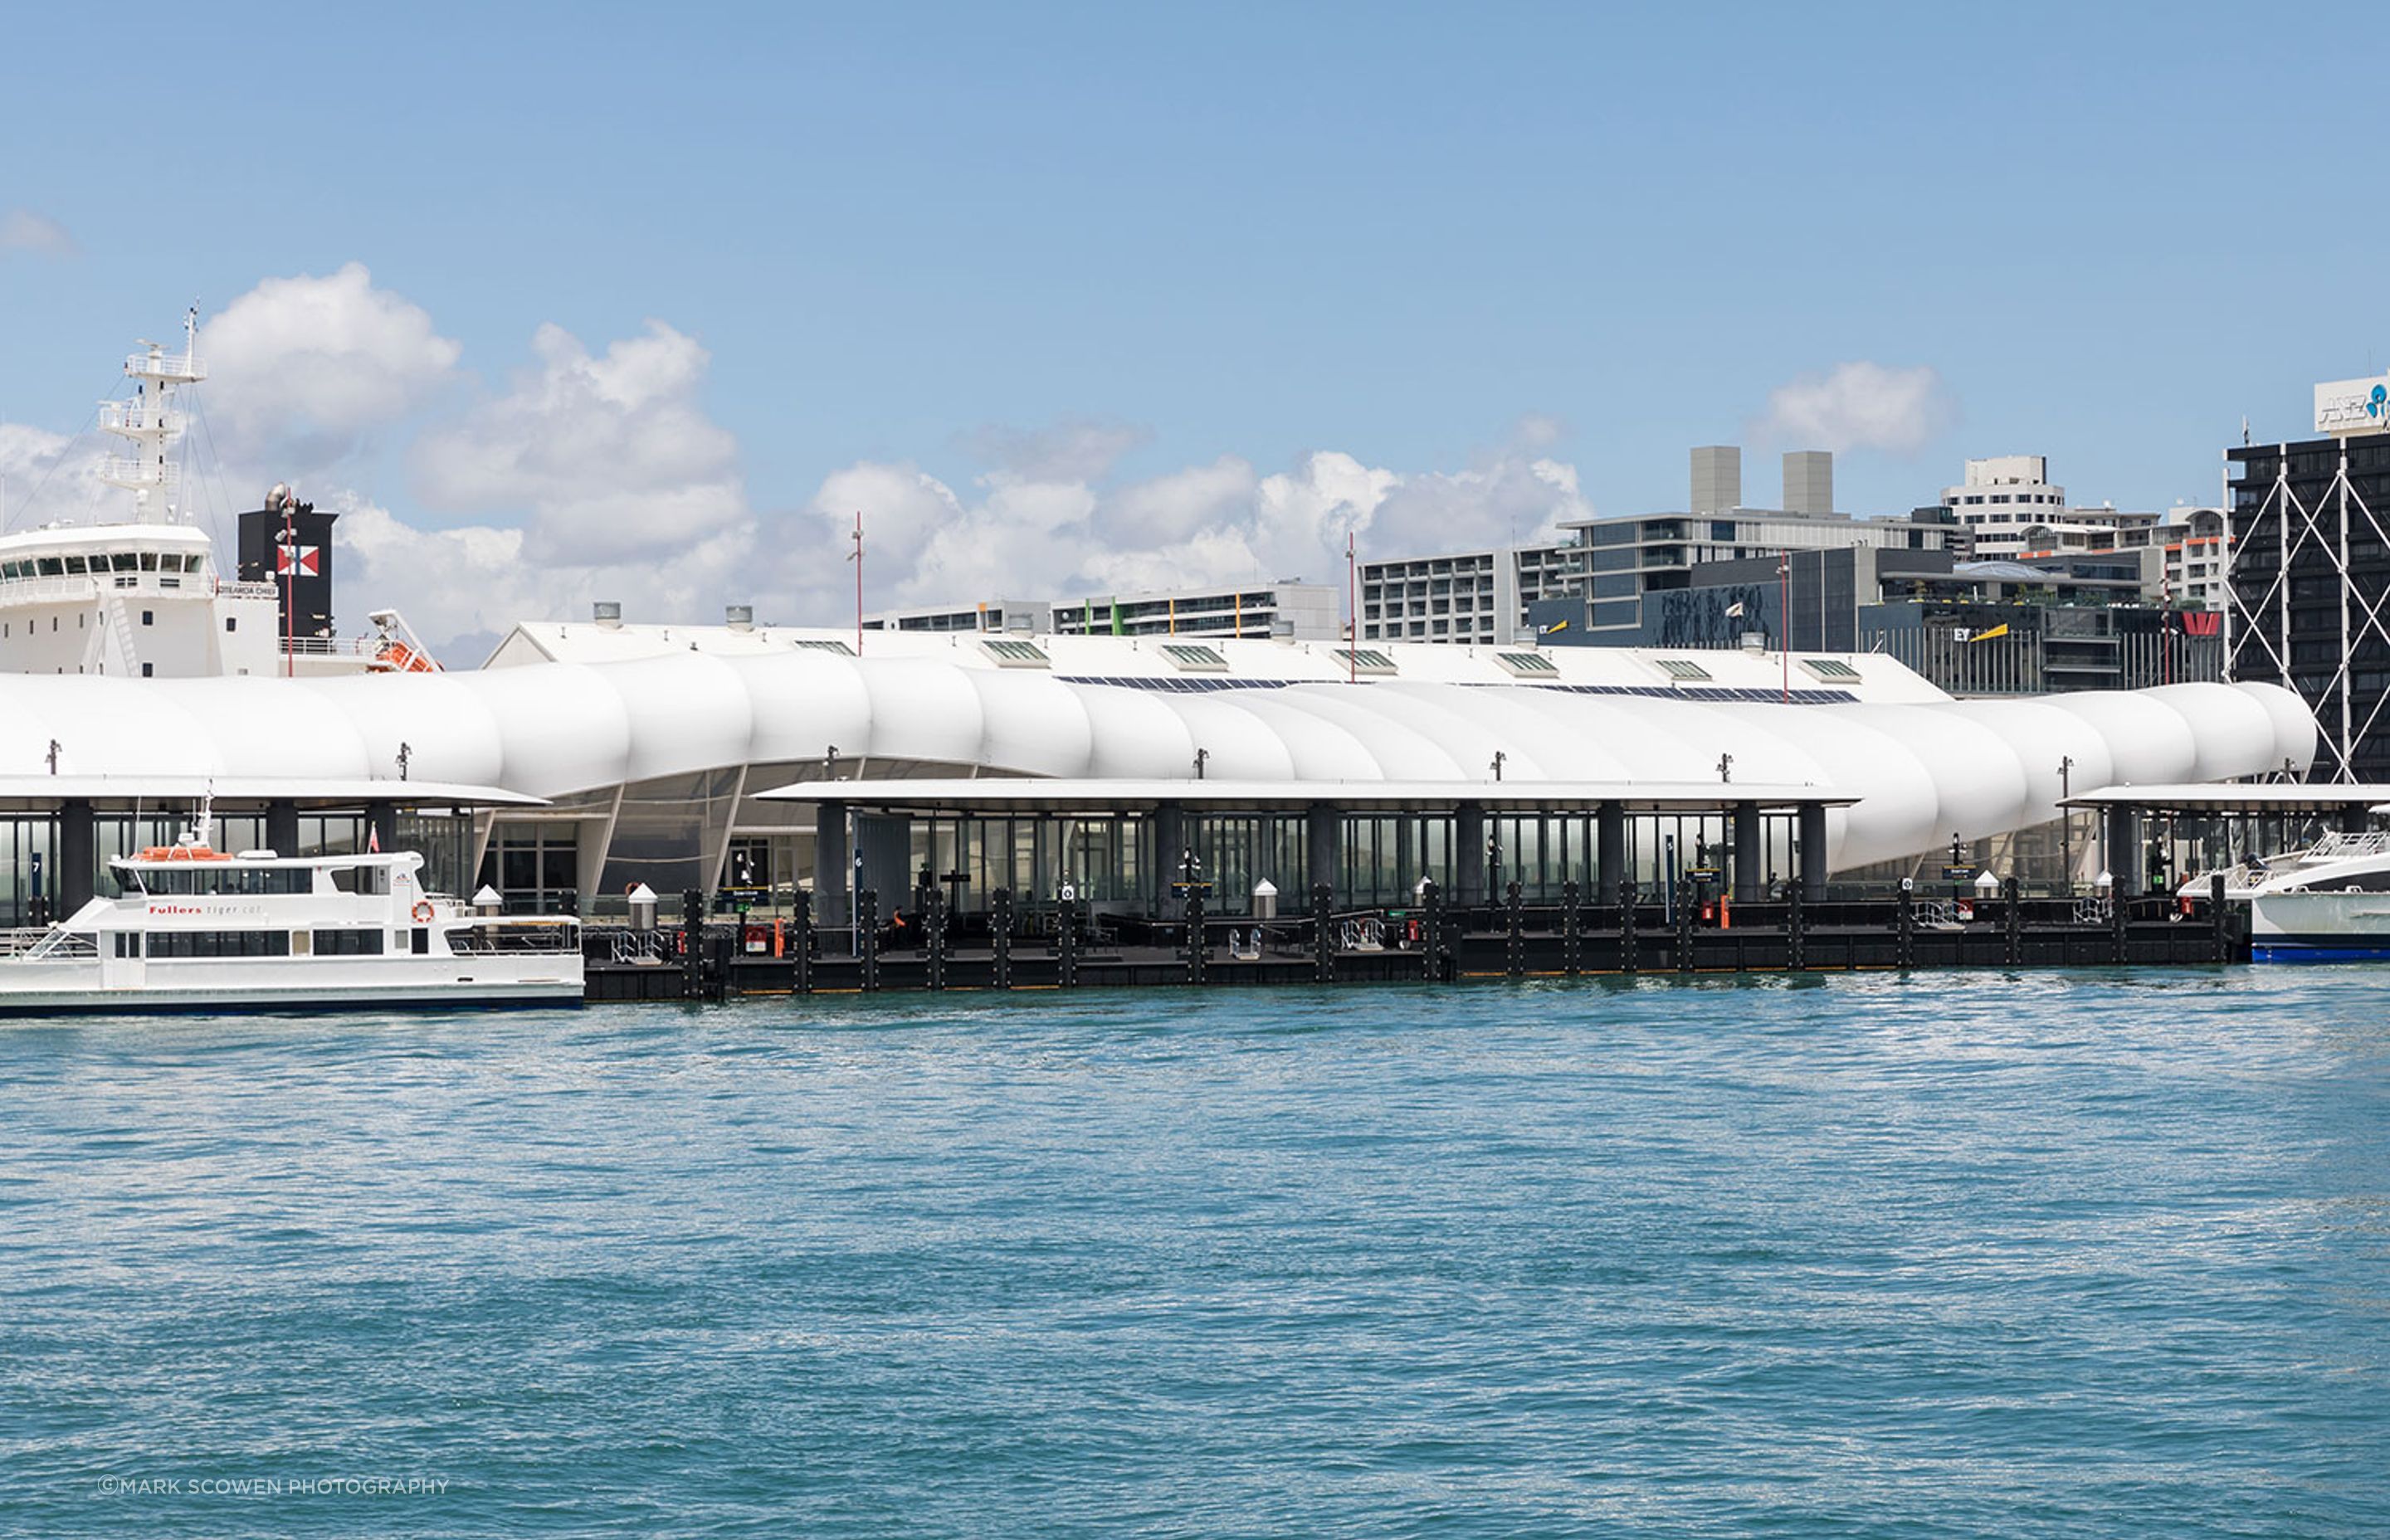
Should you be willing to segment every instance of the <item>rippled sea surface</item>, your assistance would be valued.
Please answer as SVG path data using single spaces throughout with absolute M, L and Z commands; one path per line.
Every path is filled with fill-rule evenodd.
M 2365 1535 L 2390 1521 L 2390 972 L 2351 969 L 1279 992 L 977 995 L 483 1016 L 114 1020 L 0 1028 L 0 1533 L 44 1534 L 1230 1534 Z

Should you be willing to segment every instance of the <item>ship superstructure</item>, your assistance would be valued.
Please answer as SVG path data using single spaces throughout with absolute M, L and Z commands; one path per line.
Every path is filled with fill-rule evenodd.
M 220 572 L 208 533 L 188 522 L 179 497 L 184 479 L 178 451 L 186 425 L 175 392 L 206 378 L 195 352 L 196 312 L 186 315 L 182 353 L 147 342 L 123 364 L 135 394 L 100 404 L 97 425 L 126 445 L 98 463 L 98 479 L 131 494 L 130 521 L 46 526 L 0 537 L 0 670 L 16 673 L 162 677 L 263 674 L 276 671 L 276 585 L 230 581 Z
M 375 611 L 376 635 L 344 641 L 329 633 L 327 534 L 332 515 L 318 515 L 283 484 L 273 488 L 263 512 L 240 516 L 259 524 L 262 550 L 238 577 L 224 571 L 209 534 L 190 520 L 182 450 L 186 422 L 179 393 L 208 378 L 196 348 L 197 311 L 186 313 L 182 351 L 145 340 L 122 366 L 134 393 L 100 403 L 96 425 L 123 444 L 96 464 L 96 480 L 130 494 L 130 520 L 43 526 L 0 536 L 0 672 L 161 678 L 277 674 L 315 675 L 436 668 L 394 611 Z

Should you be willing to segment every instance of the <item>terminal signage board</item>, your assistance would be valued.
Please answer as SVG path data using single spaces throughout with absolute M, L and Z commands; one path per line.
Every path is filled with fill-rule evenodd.
M 2356 379 L 2319 383 L 2314 388 L 2314 429 L 2319 433 L 2340 436 L 2390 431 L 2390 374 Z

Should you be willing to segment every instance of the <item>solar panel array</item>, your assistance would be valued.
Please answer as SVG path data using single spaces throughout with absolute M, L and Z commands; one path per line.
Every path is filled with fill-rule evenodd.
M 1525 687 L 1587 695 L 1638 697 L 1679 700 L 1780 703 L 1787 699 L 1785 691 L 1773 687 L 1634 686 L 1545 683 Z M 1151 676 L 1057 676 L 1066 683 L 1176 693 L 1199 693 L 1222 690 L 1281 688 L 1300 685 L 1336 684 L 1343 681 L 1269 678 Z M 1788 697 L 1792 704 L 1856 704 L 1859 698 L 1844 689 L 1794 688 Z M 1470 687 L 1523 687 L 1471 680 Z
M 1778 687 L 1578 685 L 1547 685 L 1540 687 L 1583 694 L 1615 696 L 1634 696 L 1665 699 L 1767 703 L 1822 704 L 1857 704 L 1859 698 L 1848 690 L 1797 687 L 1787 692 Z
M 1310 681 L 1287 679 L 1187 676 L 1060 676 L 1067 683 L 1157 691 L 1197 693 L 1221 690 L 1282 687 L 1293 684 L 1342 681 Z

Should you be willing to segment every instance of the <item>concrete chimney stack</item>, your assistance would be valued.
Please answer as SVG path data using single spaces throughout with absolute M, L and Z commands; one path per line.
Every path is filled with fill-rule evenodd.
M 1829 517 L 1833 511 L 1832 456 L 1830 451 L 1793 451 L 1782 455 L 1782 508 L 1791 513 Z
M 1690 499 L 1689 511 L 1698 514 L 1715 514 L 1742 506 L 1740 448 L 1732 444 L 1694 447 L 1690 452 Z

